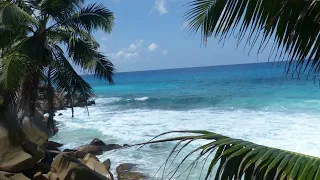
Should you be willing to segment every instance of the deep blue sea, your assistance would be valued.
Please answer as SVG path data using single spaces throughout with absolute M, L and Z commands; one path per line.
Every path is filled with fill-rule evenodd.
M 52 139 L 64 143 L 66 148 L 74 148 L 85 143 L 89 143 L 95 137 L 102 139 L 107 143 L 131 144 L 144 142 L 161 133 L 173 130 L 209 130 L 236 138 L 240 138 L 269 146 L 286 149 L 320 157 L 320 143 L 318 139 L 320 135 L 320 91 L 318 81 L 314 82 L 311 77 L 308 81 L 306 76 L 302 75 L 299 80 L 286 75 L 283 66 L 277 66 L 271 63 L 251 64 L 164 70 L 118 73 L 114 77 L 115 85 L 110 86 L 106 82 L 95 79 L 91 76 L 84 77 L 93 87 L 97 96 L 96 105 L 89 107 L 89 117 L 85 108 L 76 108 L 74 120 L 71 116 L 71 110 L 60 111 L 64 114 L 56 119 L 61 122 L 60 132 Z M 156 179 L 157 171 L 165 160 L 174 143 L 151 145 L 138 150 L 136 148 L 113 152 L 107 152 L 99 158 L 103 160 L 111 158 L 113 171 L 118 163 L 128 162 L 140 164 L 139 169 Z M 204 142 L 197 142 L 190 145 L 187 150 L 191 150 Z M 195 178 L 197 173 L 192 173 Z

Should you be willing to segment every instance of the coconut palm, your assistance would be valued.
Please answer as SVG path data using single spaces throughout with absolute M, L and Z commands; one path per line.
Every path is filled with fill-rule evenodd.
M 94 75 L 99 78 L 103 78 L 113 84 L 112 76 L 114 71 L 113 65 L 108 58 L 98 51 L 99 45 L 92 36 L 92 32 L 99 29 L 110 34 L 114 21 L 114 14 L 102 5 L 92 4 L 85 6 L 83 0 L 13 0 L 9 1 L 0 0 L 0 33 L 1 37 L 0 48 L 0 92 L 3 96 L 3 103 L 8 105 L 18 94 L 21 100 L 19 103 L 22 108 L 28 107 L 28 112 L 31 117 L 33 116 L 41 77 L 45 77 L 47 86 L 47 93 L 49 110 L 48 127 L 52 127 L 53 123 L 53 96 L 54 98 L 53 84 L 58 85 L 60 89 L 66 90 L 70 88 L 74 91 L 78 91 L 85 95 L 92 93 L 92 89 L 77 73 L 69 61 L 76 67 Z M 63 78 L 62 72 L 64 72 L 64 78 Z
M 211 37 L 223 42 L 233 37 L 237 39 L 237 46 L 243 45 L 251 51 L 254 47 L 258 47 L 258 53 L 264 50 L 268 44 L 273 44 L 270 54 L 270 60 L 279 60 L 286 64 L 286 73 L 293 75 L 299 75 L 305 73 L 314 77 L 319 73 L 320 65 L 320 2 L 317 0 L 194 0 L 188 3 L 189 10 L 185 13 L 185 20 L 189 26 L 190 34 L 201 31 L 202 42 L 206 45 Z M 170 154 L 170 156 L 163 167 L 167 168 L 170 160 L 175 160 L 178 154 L 195 140 L 209 140 L 209 142 L 195 149 L 188 154 L 176 168 L 168 173 L 167 179 L 175 177 L 187 159 L 192 159 L 192 162 L 188 167 L 189 173 L 196 166 L 200 164 L 204 169 L 208 169 L 204 179 L 247 179 L 320 179 L 320 158 L 255 144 L 244 140 L 235 139 L 211 132 L 203 131 L 180 131 L 170 133 L 184 133 L 184 136 L 166 139 L 152 141 L 148 143 L 153 143 L 173 141 L 179 141 Z M 197 155 L 194 160 L 192 155 Z

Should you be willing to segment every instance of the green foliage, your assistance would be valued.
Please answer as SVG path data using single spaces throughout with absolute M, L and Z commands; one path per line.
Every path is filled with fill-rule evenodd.
M 233 179 L 237 180 L 244 179 L 272 179 L 276 180 L 281 179 L 297 179 L 301 180 L 312 179 L 320 179 L 320 158 L 269 147 L 238 139 L 235 139 L 211 132 L 205 131 L 177 131 L 173 132 L 165 133 L 159 136 L 174 133 L 183 133 L 184 136 L 159 140 L 154 140 L 145 144 L 164 142 L 178 141 L 171 152 L 164 166 L 165 169 L 171 160 L 175 161 L 176 157 L 194 141 L 206 140 L 204 144 L 195 148 L 187 154 L 179 164 L 166 179 L 172 179 L 175 175 L 179 177 L 182 174 L 177 174 L 178 170 L 180 170 L 183 163 L 185 163 L 187 159 L 192 159 L 192 162 L 184 173 L 190 171 L 197 166 L 204 168 L 207 162 L 209 162 L 206 175 L 202 177 L 205 179 Z M 196 158 L 192 158 L 194 154 Z
M 58 89 L 80 94 L 87 98 L 93 95 L 93 91 L 89 84 L 84 81 L 71 64 L 75 64 L 81 71 L 91 73 L 97 77 L 105 79 L 111 83 L 114 83 L 112 77 L 115 70 L 113 65 L 109 59 L 98 51 L 99 45 L 93 37 L 92 32 L 99 29 L 110 34 L 114 24 L 114 16 L 112 12 L 102 5 L 92 4 L 85 6 L 83 0 L 49 0 L 44 1 L 34 0 L 0 1 L 0 33 L 1 37 L 0 48 L 0 91 L 5 91 L 15 94 L 20 88 L 23 96 L 31 96 L 21 98 L 33 102 L 36 98 L 34 93 L 28 93 L 32 88 L 35 92 L 41 77 L 46 76 L 48 87 L 52 83 L 56 85 Z M 66 52 L 62 50 L 64 48 Z
M 238 45 L 242 42 L 251 49 L 255 46 L 259 48 L 258 53 L 265 49 L 268 43 L 274 43 L 270 55 L 270 56 L 280 60 L 284 60 L 287 65 L 287 70 L 299 74 L 307 70 L 308 73 L 316 75 L 319 71 L 320 65 L 319 61 L 320 55 L 320 38 L 319 34 L 320 28 L 320 2 L 316 0 L 310 0 L 308 1 L 300 0 L 212 0 L 193 0 L 188 4 L 190 9 L 186 12 L 185 16 L 190 28 L 190 32 L 201 32 L 203 42 L 207 43 L 208 39 L 212 36 L 221 40 L 226 40 L 233 35 L 238 41 Z

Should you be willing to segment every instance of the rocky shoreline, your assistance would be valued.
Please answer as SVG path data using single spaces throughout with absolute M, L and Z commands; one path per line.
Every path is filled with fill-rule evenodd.
M 89 144 L 83 145 L 75 149 L 65 149 L 61 152 L 59 148 L 63 146 L 63 144 L 57 143 L 52 141 L 48 141 L 47 150 L 48 156 L 52 158 L 51 167 L 60 167 L 56 164 L 60 164 L 61 159 L 65 159 L 67 162 L 71 161 L 76 164 L 71 165 L 73 166 L 78 166 L 80 162 L 85 165 L 90 169 L 104 176 L 104 179 L 113 180 L 115 179 L 115 177 L 119 180 L 138 180 L 147 179 L 147 176 L 142 173 L 136 171 L 139 164 L 126 163 L 120 164 L 116 169 L 116 177 L 111 171 L 111 161 L 112 160 L 108 159 L 103 162 L 99 162 L 101 161 L 95 156 L 104 154 L 103 152 L 129 147 L 127 144 L 123 145 L 115 144 L 105 144 L 101 139 L 95 138 Z M 54 172 L 60 172 L 60 170 L 54 170 Z M 71 166 L 67 168 L 72 170 Z M 79 161 L 74 161 L 76 158 Z M 44 177 L 45 175 L 40 174 Z M 71 159 L 73 158 L 73 162 Z M 94 177 L 98 179 L 100 178 Z
M 108 159 L 102 163 L 97 157 L 107 151 L 111 151 L 128 147 L 130 146 L 126 144 L 122 145 L 116 144 L 105 144 L 101 139 L 94 138 L 91 143 L 83 145 L 75 149 L 60 149 L 64 145 L 56 142 L 49 141 L 50 137 L 46 125 L 46 116 L 44 115 L 47 111 L 47 103 L 44 96 L 40 95 L 38 102 L 38 114 L 44 118 L 36 122 L 30 122 L 29 118 L 24 118 L 21 125 L 22 135 L 20 135 L 19 142 L 15 143 L 10 139 L 8 131 L 0 126 L 0 180 L 76 180 L 80 179 L 101 180 L 136 180 L 149 179 L 146 175 L 137 171 L 138 164 L 124 163 L 119 165 L 116 169 L 116 175 L 112 174 L 110 169 L 112 161 Z M 61 94 L 56 92 L 54 101 L 55 111 L 61 110 L 69 107 Z M 75 107 L 81 107 L 94 104 L 94 101 L 86 102 L 76 100 Z M 54 134 L 58 132 L 57 122 L 55 120 Z

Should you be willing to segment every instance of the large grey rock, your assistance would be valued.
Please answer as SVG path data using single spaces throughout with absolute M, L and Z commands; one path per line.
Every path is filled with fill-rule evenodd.
M 77 151 L 79 151 L 89 153 L 96 155 L 102 155 L 103 151 L 103 150 L 100 146 L 90 145 L 85 145 L 80 147 L 79 147 Z
M 121 164 L 116 168 L 118 180 L 142 180 L 147 178 L 147 176 L 139 172 L 134 172 L 134 171 L 138 165 L 137 164 L 125 163 L 123 164 Z
M 45 154 L 46 145 L 48 138 L 47 134 L 38 126 L 32 124 L 28 118 L 23 118 L 21 122 L 22 122 L 21 129 L 23 134 L 19 134 L 19 138 L 16 143 L 12 144 L 12 141 L 9 140 L 9 135 L 7 130 L 1 127 L 0 128 L 0 171 L 4 171 L 16 173 L 32 169 L 38 163 L 44 158 Z
M 100 163 L 98 159 L 94 156 L 90 154 L 87 154 L 83 159 L 85 165 L 89 166 L 88 167 L 96 172 L 105 176 L 109 179 L 113 180 L 114 179 L 112 173 L 107 169 L 105 167 L 102 163 Z
M 7 130 L 3 128 L 0 125 L 0 148 L 1 146 L 0 155 L 0 171 L 12 172 L 14 173 L 19 172 L 33 168 L 35 164 L 35 162 L 33 158 L 29 153 L 25 152 L 23 148 L 20 146 L 14 146 L 10 143 Z
M 60 180 L 79 180 L 83 179 L 90 180 L 113 180 L 109 178 L 104 174 L 100 174 L 100 170 L 104 171 L 100 169 L 102 164 L 101 165 L 97 165 L 99 162 L 93 159 L 94 158 L 89 158 L 82 160 L 77 159 L 73 157 L 67 156 L 68 155 L 62 153 L 57 156 L 56 157 L 53 162 L 51 166 L 51 173 L 56 174 Z
M 108 159 L 103 162 L 103 163 L 106 169 L 110 170 L 111 166 L 111 161 L 112 160 Z
M 106 144 L 101 140 L 97 138 L 96 138 L 92 140 L 90 144 L 90 145 L 101 146 L 105 146 Z
M 118 144 L 108 144 L 104 146 L 102 146 L 103 151 L 110 151 L 122 148 L 124 147 Z
M 138 165 L 139 164 L 126 163 L 122 163 L 124 164 L 120 164 L 116 169 L 117 173 L 125 171 L 131 171 L 135 169 Z
M 11 173 L 0 171 L 0 180 L 31 180 L 25 176 L 25 175 L 21 173 L 16 173 L 18 174 Z
M 47 146 L 47 150 L 51 150 L 60 151 L 58 148 L 63 146 L 63 144 L 52 141 L 48 141 Z
M 138 172 L 124 171 L 126 172 L 122 172 L 118 173 L 118 180 L 143 180 L 148 179 L 146 178 L 148 177 L 143 174 Z

